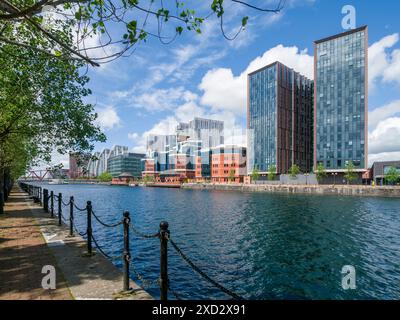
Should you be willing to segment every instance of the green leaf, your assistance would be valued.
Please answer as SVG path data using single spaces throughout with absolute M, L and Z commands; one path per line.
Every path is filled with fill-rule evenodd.
M 249 17 L 247 16 L 245 17 L 243 17 L 242 20 L 242 27 L 245 27 L 247 24 Z

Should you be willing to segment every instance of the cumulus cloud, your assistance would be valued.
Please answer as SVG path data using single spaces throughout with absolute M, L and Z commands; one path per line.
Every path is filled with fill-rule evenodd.
M 382 81 L 386 83 L 392 82 L 396 82 L 400 85 L 400 49 L 389 51 L 399 40 L 399 35 L 400 34 L 396 33 L 391 35 L 386 36 L 380 40 L 371 45 L 369 49 L 369 84 L 371 89 L 375 88 L 379 81 Z
M 244 145 L 246 140 L 246 135 L 245 130 L 240 125 L 236 123 L 236 119 L 235 114 L 229 111 L 220 111 L 218 112 L 208 111 L 198 103 L 199 97 L 189 91 L 185 94 L 187 100 L 183 100 L 181 104 L 176 107 L 172 115 L 166 117 L 158 122 L 150 129 L 141 134 L 133 133 L 129 134 L 128 136 L 135 144 L 132 150 L 135 152 L 146 152 L 146 145 L 147 137 L 152 134 L 166 135 L 175 133 L 176 126 L 181 122 L 188 122 L 196 117 L 201 117 L 211 119 L 224 121 L 224 135 L 227 143 L 231 143 Z
M 313 56 L 309 55 L 306 49 L 302 50 L 295 46 L 287 47 L 279 45 L 268 50 L 262 55 L 253 60 L 243 72 L 237 76 L 234 75 L 231 69 L 225 68 L 219 68 L 208 71 L 201 81 L 199 88 L 203 93 L 201 100 L 202 105 L 210 106 L 213 110 L 228 110 L 238 115 L 244 115 L 246 106 L 247 84 L 247 74 L 274 62 L 279 61 L 301 73 L 311 79 L 313 79 Z
M 369 112 L 368 120 L 369 124 L 369 166 L 375 161 L 379 161 L 400 160 L 400 100 L 396 100 L 392 102 L 377 108 Z
M 376 154 L 384 152 L 400 152 L 400 117 L 391 117 L 393 118 L 388 118 L 379 122 L 375 129 L 370 133 L 369 138 L 369 152 L 372 154 Z
M 178 88 L 158 89 L 152 90 L 132 98 L 132 106 L 139 108 L 143 108 L 149 111 L 160 111 L 175 109 L 181 100 L 186 102 L 197 98 L 197 95 L 187 90 L 182 87 L 176 87 Z
M 377 125 L 382 121 L 389 117 L 396 116 L 400 116 L 400 100 L 396 100 L 386 105 L 376 108 L 372 111 L 369 112 L 368 120 L 369 126 L 370 131 L 376 128 Z
M 120 125 L 121 124 L 121 120 L 114 107 L 110 106 L 103 108 L 97 110 L 98 117 L 96 120 L 97 124 L 104 130 L 109 130 Z

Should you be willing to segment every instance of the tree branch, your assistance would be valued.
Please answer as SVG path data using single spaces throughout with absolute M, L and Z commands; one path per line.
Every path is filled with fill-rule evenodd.
M 79 57 L 87 62 L 93 66 L 100 66 L 99 64 L 95 62 L 71 48 L 58 39 L 53 35 L 44 29 L 36 22 L 26 15 L 24 15 L 25 19 L 43 33 L 44 35 L 52 40 L 71 53 Z M 5 0 L 1 0 L 5 3 L 11 7 L 15 10 L 19 12 L 20 10 Z

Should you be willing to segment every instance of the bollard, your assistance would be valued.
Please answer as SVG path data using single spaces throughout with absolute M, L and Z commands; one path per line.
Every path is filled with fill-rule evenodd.
M 47 189 L 43 189 L 43 207 L 45 211 L 46 212 L 48 213 L 49 212 L 48 209 L 48 191 Z
M 123 259 L 124 263 L 123 276 L 123 291 L 128 291 L 130 290 L 129 283 L 129 266 L 130 258 L 129 237 L 129 227 L 130 221 L 129 212 L 125 211 L 123 214 L 124 239 L 124 244 Z
M 59 193 L 58 198 L 58 225 L 61 226 L 62 224 L 61 213 L 62 215 L 62 195 L 63 194 Z
M 168 271 L 167 250 L 167 246 L 169 233 L 168 226 L 168 222 L 162 221 L 160 224 L 160 229 L 159 233 L 160 237 L 160 299 L 166 301 L 164 300 L 168 300 Z
M 50 196 L 51 204 L 50 202 L 51 206 L 50 208 L 51 210 L 51 218 L 55 217 L 54 216 L 54 193 L 55 192 L 51 191 Z
M 4 214 L 4 196 L 2 191 L 0 191 L 0 214 Z
M 74 218 L 73 214 L 74 198 L 72 195 L 70 198 L 70 218 L 69 216 L 70 222 L 70 236 L 72 237 L 74 236 L 73 229 L 73 224 Z
M 87 201 L 87 250 L 89 255 L 93 254 L 92 253 L 92 233 L 91 218 L 91 214 L 92 208 L 91 201 Z

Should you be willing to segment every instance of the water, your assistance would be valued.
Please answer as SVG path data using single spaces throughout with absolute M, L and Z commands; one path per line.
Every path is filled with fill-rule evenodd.
M 386 198 L 294 195 L 152 188 L 90 185 L 47 185 L 47 189 L 63 193 L 64 200 L 74 195 L 77 206 L 84 207 L 87 200 L 92 200 L 94 212 L 109 224 L 121 219 L 123 210 L 129 210 L 134 224 L 145 233 L 156 233 L 161 220 L 167 220 L 170 226 L 171 236 L 187 255 L 210 276 L 247 299 L 400 299 L 400 199 Z M 223 299 L 230 298 L 199 278 L 169 245 L 169 275 L 172 289 L 186 299 Z M 131 251 L 137 271 L 149 280 L 157 279 L 159 272 L 159 239 L 142 240 L 132 237 Z M 94 221 L 93 226 L 95 237 L 109 255 L 115 256 L 120 255 L 122 247 L 122 228 L 107 229 Z M 343 290 L 341 284 L 342 279 L 341 270 L 344 265 L 353 265 L 356 270 L 356 290 Z M 75 213 L 78 229 L 84 232 L 86 223 L 85 214 Z M 160 297 L 156 286 L 146 290 L 155 297 Z M 113 262 L 121 269 L 120 260 Z M 68 208 L 63 213 L 68 217 Z M 132 278 L 139 282 L 132 273 Z

